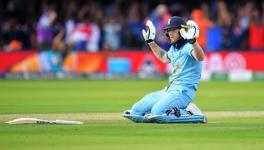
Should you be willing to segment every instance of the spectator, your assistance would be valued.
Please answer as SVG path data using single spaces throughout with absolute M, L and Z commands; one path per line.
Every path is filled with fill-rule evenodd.
M 247 49 L 248 47 L 248 36 L 249 20 L 249 16 L 247 15 L 245 10 L 246 10 L 244 6 L 239 6 L 236 11 L 236 14 L 234 14 L 238 17 L 235 17 L 233 21 L 232 21 L 231 44 L 230 48 L 235 50 L 238 49 Z
M 163 29 L 167 23 L 169 19 L 171 16 L 168 11 L 168 10 L 167 6 L 163 4 L 159 4 L 156 8 L 152 13 L 150 17 L 150 20 L 152 20 L 154 25 L 155 25 L 157 34 L 156 36 L 157 38 L 156 40 L 159 45 L 165 49 L 169 49 L 170 45 L 169 45 L 167 40 L 168 40 L 164 33 Z
M 250 49 L 255 50 L 263 50 L 264 48 L 264 41 L 263 43 L 264 37 L 264 26 L 261 19 L 259 10 L 255 8 L 253 8 L 253 10 L 251 12 L 251 17 L 249 33 L 249 41 Z
M 92 22 L 92 18 L 89 12 L 88 13 L 88 9 L 87 5 L 83 7 L 79 13 L 80 22 L 75 25 L 73 30 L 69 36 L 70 37 L 66 37 L 69 38 L 68 44 L 71 45 L 72 45 L 74 50 L 83 51 L 85 50 L 93 52 L 98 51 L 99 47 L 98 43 L 99 41 L 100 30 L 97 24 L 96 24 Z
M 9 42 L 9 43 L 5 48 L 6 51 L 15 51 L 23 49 L 22 48 L 22 43 L 20 41 L 16 40 L 13 40 Z
M 127 17 L 125 21 L 123 33 L 124 34 L 123 36 L 125 44 L 125 48 L 142 48 L 144 42 L 142 42 L 143 40 L 142 41 L 141 31 L 144 27 L 142 19 L 139 12 L 140 12 L 139 4 L 135 2 L 133 2 L 130 6 L 128 12 Z
M 13 39 L 21 42 L 21 49 L 33 49 L 37 47 L 40 49 L 50 49 L 53 40 L 58 32 L 58 23 L 64 23 L 65 38 L 64 41 L 73 46 L 76 50 L 97 51 L 104 46 L 111 44 L 111 49 L 141 49 L 146 47 L 142 39 L 141 32 L 144 22 L 148 19 L 152 20 L 157 28 L 158 37 L 157 41 L 165 50 L 167 46 L 167 40 L 163 33 L 162 29 L 168 20 L 171 14 L 183 16 L 188 19 L 198 13 L 192 14 L 190 12 L 197 12 L 196 6 L 200 5 L 201 14 L 199 20 L 204 23 L 198 23 L 201 27 L 200 32 L 203 37 L 199 38 L 200 44 L 208 50 L 237 49 L 246 49 L 250 48 L 255 49 L 252 45 L 255 37 L 250 38 L 255 29 L 261 31 L 261 27 L 264 23 L 264 2 L 255 0 L 251 1 L 228 1 L 226 0 L 212 1 L 207 0 L 202 2 L 198 1 L 194 2 L 184 1 L 178 2 L 165 0 L 163 4 L 158 1 L 123 1 L 115 0 L 110 2 L 96 1 L 75 1 L 71 0 L 59 1 L 53 1 L 41 0 L 37 1 L 29 0 L 30 3 L 24 3 L 18 0 L 8 0 L 1 2 L 0 9 L 0 47 L 8 46 Z M 108 16 L 114 16 L 121 28 L 119 34 L 120 38 L 110 38 L 108 29 L 106 33 L 106 26 L 109 26 Z M 256 36 L 256 39 L 263 40 L 262 36 Z M 210 21 L 215 26 L 208 26 Z M 253 35 L 262 34 L 261 32 L 257 32 Z M 43 12 L 39 11 L 46 10 Z
M 59 63 L 63 64 L 62 63 L 68 54 L 71 50 L 71 46 L 70 48 L 68 44 L 67 46 L 67 44 L 64 40 L 65 36 L 63 35 L 65 34 L 64 31 L 62 31 L 58 33 L 55 37 L 52 43 L 52 49 L 54 52 L 58 52 L 56 53 L 61 56 L 61 62 Z
M 198 9 L 194 9 L 192 12 L 192 17 L 193 19 L 199 26 L 200 35 L 198 39 L 199 44 L 204 48 L 207 46 L 207 32 L 208 28 L 209 28 L 213 27 L 213 23 L 207 18 L 204 15 L 202 10 Z
M 46 10 L 41 16 L 37 24 L 37 44 L 39 49 L 42 50 L 46 50 L 51 48 L 52 41 L 54 37 L 55 31 L 53 24 L 55 20 L 57 17 L 57 13 L 53 10 Z
M 3 26 L 3 38 L 5 45 L 6 48 L 8 48 L 8 50 L 20 50 L 25 49 L 23 50 L 30 49 L 34 46 L 32 29 L 30 28 L 29 24 L 25 23 L 22 23 L 18 22 L 17 18 L 13 17 L 11 17 Z M 11 48 L 14 47 L 10 45 L 18 45 L 20 46 L 15 46 L 15 48 Z M 14 44 L 15 43 L 17 44 Z
M 228 49 L 229 49 L 231 44 L 232 44 L 230 37 L 231 39 L 231 34 L 232 30 L 231 27 L 232 19 L 231 21 L 231 16 L 228 10 L 225 2 L 224 1 L 220 1 L 218 2 L 217 3 L 217 19 L 216 23 L 219 25 L 223 28 L 223 43 L 222 41 L 223 47 L 221 48 Z
M 105 39 L 104 47 L 105 49 L 116 50 L 120 48 L 120 39 L 121 25 L 119 24 L 114 16 L 110 16 L 107 23 L 104 25 Z
M 89 4 L 90 8 L 89 9 L 89 13 L 90 13 L 92 17 L 91 18 L 92 32 L 93 30 L 91 38 L 89 42 L 89 46 L 88 50 L 91 51 L 95 51 L 93 52 L 100 50 L 98 49 L 102 47 L 102 40 L 103 32 L 100 31 L 103 31 L 104 17 L 102 10 L 103 9 L 99 7 L 97 3 L 93 3 Z

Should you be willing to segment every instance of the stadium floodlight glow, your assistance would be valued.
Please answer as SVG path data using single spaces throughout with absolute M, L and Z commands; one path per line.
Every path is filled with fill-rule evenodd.
M 61 120 L 48 120 L 44 119 L 32 118 L 16 118 L 18 119 L 11 120 L 7 122 L 4 123 L 11 124 L 58 124 L 73 125 L 79 125 L 84 123 L 80 121 Z

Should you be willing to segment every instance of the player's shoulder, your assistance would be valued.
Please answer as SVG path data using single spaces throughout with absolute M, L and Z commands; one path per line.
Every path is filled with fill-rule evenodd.
M 182 48 L 184 50 L 192 50 L 193 48 L 191 44 L 189 43 L 185 43 Z
M 173 45 L 171 45 L 168 51 L 173 51 L 175 48 Z
M 172 45 L 167 52 L 168 55 L 170 55 L 174 52 L 172 51 L 175 51 L 175 47 Z

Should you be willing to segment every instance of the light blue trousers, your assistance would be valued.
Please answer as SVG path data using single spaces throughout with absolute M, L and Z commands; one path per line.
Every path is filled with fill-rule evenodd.
M 190 97 L 190 94 L 194 96 L 195 90 L 190 90 L 182 88 L 180 88 L 176 90 L 173 90 L 173 92 L 164 90 L 159 91 L 150 93 L 146 95 L 139 101 L 135 104 L 133 106 L 131 110 L 131 116 L 127 117 L 129 119 L 135 122 L 144 122 L 171 123 L 176 123 L 197 122 L 201 122 L 204 120 L 204 116 L 202 116 L 190 115 L 185 109 L 193 100 L 194 99 Z M 180 109 L 181 117 L 179 117 L 172 115 L 164 116 L 165 112 L 169 110 L 175 108 Z M 157 117 L 153 119 L 148 119 L 143 116 L 147 114 L 150 114 L 159 117 Z
M 184 89 L 180 89 L 172 93 L 173 92 L 168 92 L 164 90 L 159 91 L 150 93 L 146 95 L 139 101 L 135 104 L 133 105 L 132 110 L 132 114 L 139 115 L 144 115 L 149 113 L 153 115 L 162 115 L 166 111 L 173 108 L 184 109 L 188 106 L 188 104 L 192 102 L 192 99 L 187 95 L 185 90 Z

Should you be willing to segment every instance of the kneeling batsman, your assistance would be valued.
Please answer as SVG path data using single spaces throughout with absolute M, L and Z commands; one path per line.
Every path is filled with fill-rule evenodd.
M 201 111 L 193 102 L 197 90 L 201 75 L 201 62 L 204 58 L 204 52 L 196 40 L 199 35 L 199 27 L 194 21 L 190 20 L 186 22 L 183 18 L 176 16 L 172 16 L 168 21 L 164 29 L 165 34 L 171 46 L 169 50 L 167 51 L 158 46 L 158 44 L 154 41 L 156 33 L 153 23 L 149 20 L 146 23 L 146 30 L 142 30 L 143 37 L 156 57 L 165 64 L 171 63 L 173 70 L 169 78 L 168 85 L 163 89 L 146 94 L 143 98 L 133 105 L 131 109 L 124 112 L 123 116 L 135 122 L 143 122 L 147 123 L 151 122 L 162 123 L 206 123 L 206 117 Z

